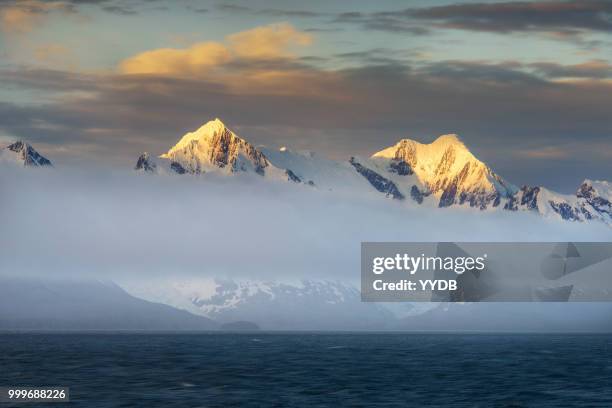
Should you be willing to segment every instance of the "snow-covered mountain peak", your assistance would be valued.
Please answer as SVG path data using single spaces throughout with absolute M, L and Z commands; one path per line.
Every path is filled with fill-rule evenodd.
M 594 181 L 586 179 L 579 187 L 576 193 L 577 203 L 575 213 L 581 215 L 585 219 L 600 219 L 612 226 L 612 183 L 605 181 Z
M 432 193 L 440 198 L 439 206 L 447 206 L 467 202 L 472 206 L 484 208 L 491 202 L 498 206 L 500 197 L 510 197 L 517 189 L 497 175 L 484 163 L 476 158 L 456 134 L 447 134 L 439 137 L 428 145 L 409 139 L 403 139 L 393 146 L 376 153 L 370 158 L 374 161 L 383 162 L 388 161 L 390 167 L 401 165 L 410 169 L 407 173 L 413 172 L 421 183 Z
M 168 158 L 173 154 L 189 147 L 191 144 L 204 142 L 211 143 L 220 142 L 223 138 L 224 140 L 238 138 L 234 133 L 230 131 L 220 119 L 216 118 L 213 120 L 209 121 L 194 131 L 186 134 L 166 153 L 161 155 L 162 158 Z
M 445 135 L 440 135 L 436 140 L 431 143 L 435 145 L 438 144 L 447 144 L 459 145 L 465 148 L 465 146 L 463 142 L 457 134 L 443 134 Z
M 438 158 L 445 153 L 447 149 L 452 148 L 463 153 L 472 155 L 457 134 L 446 134 L 440 136 L 435 140 L 427 145 L 411 139 L 402 139 L 392 146 L 376 153 L 372 157 L 392 159 L 409 159 L 417 153 L 421 153 L 422 158 Z
M 52 162 L 40 154 L 28 143 L 20 140 L 8 145 L 0 150 L 0 162 L 9 162 L 27 167 L 33 167 L 52 166 Z
M 579 187 L 577 191 L 577 196 L 587 198 L 598 197 L 602 197 L 612 201 L 612 183 L 605 181 L 585 179 Z
M 175 165 L 179 165 L 186 173 L 198 174 L 210 171 L 221 171 L 229 173 L 240 172 L 253 172 L 263 176 L 271 165 L 265 156 L 260 151 L 247 141 L 239 137 L 233 132 L 218 118 L 208 122 L 195 131 L 186 134 L 166 153 L 159 158 L 168 159 Z
M 402 160 L 409 164 L 415 171 L 420 167 L 424 171 L 430 173 L 434 173 L 439 170 L 438 167 L 442 159 L 457 161 L 458 167 L 467 161 L 472 161 L 479 162 L 460 139 L 456 134 L 440 135 L 436 140 L 428 144 L 424 144 L 411 139 L 403 139 L 394 145 L 372 155 L 373 159 L 380 158 L 398 160 Z
M 215 172 L 224 174 L 249 173 L 272 179 L 310 186 L 317 190 L 376 196 L 380 195 L 400 201 L 409 206 L 447 207 L 460 206 L 476 208 L 481 210 L 534 211 L 544 216 L 576 221 L 600 220 L 612 226 L 612 185 L 606 181 L 585 180 L 574 195 L 557 194 L 541 186 L 525 186 L 520 189 L 501 178 L 486 164 L 478 159 L 456 134 L 445 134 L 430 143 L 422 143 L 409 139 L 401 139 L 397 143 L 366 158 L 352 157 L 347 161 L 332 160 L 323 155 L 283 147 L 270 149 L 263 146 L 255 146 L 238 136 L 217 118 L 186 134 L 158 160 L 145 153 L 138 158 L 135 168 L 138 172 L 158 174 L 196 174 Z M 11 150 L 19 150 L 17 143 Z
M 196 130 L 188 133 L 181 138 L 180 141 L 171 149 L 179 149 L 194 141 L 213 140 L 216 138 L 220 138 L 227 133 L 227 137 L 235 136 L 220 119 L 216 118 L 206 123 Z

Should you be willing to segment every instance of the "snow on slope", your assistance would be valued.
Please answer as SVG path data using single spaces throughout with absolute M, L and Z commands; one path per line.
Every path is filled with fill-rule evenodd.
M 163 159 L 158 161 L 147 152 L 143 152 L 137 159 L 134 169 L 137 173 L 155 175 L 176 175 L 189 174 L 179 163 L 170 161 Z
M 612 200 L 612 183 L 605 181 L 594 181 L 586 179 L 580 186 L 577 194 L 580 196 L 589 198 L 592 197 L 600 197 L 608 201 Z
M 190 174 L 183 166 L 176 162 L 163 159 L 158 161 L 147 152 L 143 152 L 137 159 L 134 169 L 137 173 L 155 175 L 177 175 Z
M 22 141 L 17 141 L 1 149 L 0 150 L 0 163 L 9 163 L 26 167 L 41 167 L 52 166 L 51 161 L 38 153 L 29 143 Z
M 539 186 L 535 187 L 523 186 L 512 199 L 507 202 L 504 208 L 508 210 L 523 210 L 534 211 L 545 217 L 571 221 L 582 221 L 597 220 L 612 225 L 612 196 L 609 183 L 605 181 L 597 181 L 585 180 L 579 187 L 575 195 L 565 195 L 556 193 Z
M 135 169 L 140 172 L 155 174 L 199 174 L 210 172 L 229 174 L 245 173 L 307 185 L 317 189 L 333 191 L 348 191 L 359 194 L 378 195 L 401 201 L 407 206 L 454 207 L 459 206 L 487 210 L 534 211 L 543 216 L 573 221 L 600 220 L 612 225 L 612 213 L 610 209 L 611 189 L 607 182 L 586 180 L 575 195 L 561 195 L 541 187 L 524 186 L 520 189 L 504 180 L 487 165 L 474 156 L 456 134 L 441 135 L 433 143 L 425 144 L 405 138 L 394 145 L 377 152 L 367 159 L 352 157 L 347 161 L 330 160 L 311 152 L 298 152 L 283 148 L 276 150 L 263 147 L 255 147 L 228 129 L 218 118 L 182 137 L 176 145 L 159 157 L 163 159 L 159 164 L 146 153 L 139 157 Z
M 376 168 L 381 169 L 394 176 L 405 175 L 399 185 L 407 185 L 412 193 L 414 185 L 425 195 L 430 194 L 436 199 L 438 206 L 444 207 L 467 204 L 472 207 L 484 209 L 490 206 L 497 207 L 503 200 L 513 195 L 517 189 L 497 175 L 485 164 L 476 158 L 467 148 L 457 135 L 452 134 L 439 136 L 435 141 L 429 144 L 424 144 L 408 139 L 402 139 L 395 145 L 374 154 L 370 159 Z
M 363 159 L 359 157 L 351 157 L 349 163 L 354 167 L 355 171 L 365 178 L 376 190 L 386 195 L 386 197 L 404 201 L 408 196 L 412 199 L 405 202 L 412 203 L 423 204 L 425 199 L 426 204 L 431 204 L 430 193 L 415 176 L 411 168 L 404 162 L 399 162 L 393 161 L 385 164 L 382 160 L 373 160 Z
M 584 206 L 589 206 L 594 212 L 600 216 L 602 220 L 611 225 L 612 225 L 612 183 L 605 181 L 593 181 L 586 179 L 578 189 L 576 195 L 582 201 Z
M 316 153 L 307 151 L 304 152 L 291 150 L 285 147 L 278 149 L 271 149 L 264 147 L 260 149 L 274 166 L 285 170 L 297 177 L 296 182 L 301 182 L 322 190 L 341 191 L 348 191 L 368 193 L 375 193 L 367 180 L 358 174 L 353 167 L 347 162 L 332 160 L 323 157 Z
M 228 174 L 241 172 L 261 175 L 279 179 L 287 179 L 287 174 L 271 164 L 262 152 L 227 128 L 218 118 L 208 122 L 195 131 L 186 134 L 167 152 L 161 155 L 160 158 L 169 160 L 171 168 L 179 174 L 183 173 L 198 174 L 209 172 L 219 172 Z
M 350 285 L 334 281 L 306 280 L 296 282 L 214 279 L 204 279 L 192 278 L 181 280 L 167 280 L 132 283 L 125 283 L 121 285 L 134 295 L 152 301 L 161 302 L 220 322 L 243 321 L 254 322 L 264 329 L 283 330 L 318 330 L 322 329 L 345 330 L 372 330 L 386 328 L 396 320 L 391 312 L 379 305 L 361 302 L 360 291 Z

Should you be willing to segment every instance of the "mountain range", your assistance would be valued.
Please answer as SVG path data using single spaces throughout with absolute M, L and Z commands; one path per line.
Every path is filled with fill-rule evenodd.
M 236 321 L 250 321 L 265 329 L 284 330 L 367 330 L 388 329 L 396 317 L 389 309 L 377 304 L 361 302 L 361 292 L 352 285 L 330 280 L 304 280 L 294 282 L 199 278 L 171 278 L 150 279 L 146 282 L 121 282 L 126 290 L 136 297 L 173 306 L 199 316 L 205 317 L 223 324 Z M 413 305 L 403 304 L 411 309 Z
M 403 139 L 367 158 L 351 157 L 345 161 L 331 160 L 312 152 L 297 152 L 284 147 L 277 149 L 255 146 L 232 131 L 219 119 L 214 119 L 192 132 L 187 133 L 165 153 L 156 158 L 145 152 L 137 158 L 135 170 L 140 173 L 167 175 L 204 175 L 211 173 L 227 175 L 252 175 L 266 179 L 300 184 L 317 189 L 335 191 L 349 191 L 366 194 L 377 194 L 390 199 L 401 201 L 408 206 L 447 207 L 464 207 L 487 211 L 530 211 L 546 217 L 572 221 L 600 221 L 612 226 L 612 186 L 611 182 L 586 180 L 570 195 L 556 193 L 542 186 L 514 186 L 473 155 L 456 134 L 441 135 L 433 143 L 425 144 L 409 139 Z M 0 162 L 7 161 L 29 167 L 49 167 L 52 163 L 27 143 L 19 141 L 0 149 Z
M 353 285 L 334 281 L 303 280 L 298 282 L 274 282 L 204 278 L 186 279 L 171 275 L 165 280 L 148 279 L 133 283 L 72 282 L 13 280 L 0 281 L 0 313 L 0 329 L 45 328 L 80 329 L 85 328 L 175 330 L 208 330 L 243 321 L 251 322 L 265 329 L 298 330 L 337 329 L 352 330 L 416 329 L 425 330 L 445 330 L 454 321 L 453 329 L 496 330 L 496 318 L 510 319 L 516 306 L 488 305 L 382 304 L 361 302 L 360 293 Z M 443 135 L 427 145 L 407 138 L 368 157 L 351 157 L 346 160 L 331 160 L 317 153 L 293 151 L 287 148 L 273 149 L 254 145 L 242 138 L 217 119 L 188 134 L 158 157 L 144 153 L 137 159 L 135 169 L 138 174 L 169 178 L 191 176 L 205 178 L 210 174 L 226 177 L 253 177 L 309 190 L 347 192 L 383 200 L 390 200 L 411 208 L 470 209 L 476 212 L 506 212 L 525 211 L 560 220 L 612 223 L 612 187 L 609 182 L 585 180 L 572 195 L 557 194 L 541 186 L 515 186 L 473 155 L 457 135 Z M 50 168 L 53 164 L 26 142 L 19 141 L 0 148 L 0 162 L 27 168 Z M 536 330 L 559 314 L 556 310 L 537 315 L 542 305 L 524 306 L 524 312 L 509 324 L 508 329 Z M 583 326 L 590 331 L 605 326 L 610 331 L 609 308 L 593 308 L 588 314 L 594 318 Z M 544 330 L 571 330 L 575 322 L 562 320 Z M 589 307 L 573 304 L 559 307 L 572 311 Z
M 227 330 L 252 331 L 261 328 L 265 330 L 434 331 L 530 332 L 612 332 L 611 305 L 606 303 L 577 302 L 573 303 L 365 303 L 360 301 L 359 290 L 337 282 L 305 281 L 298 283 L 244 282 L 226 281 L 207 282 L 200 280 L 169 280 L 165 282 L 155 281 L 135 286 L 127 285 L 127 290 L 112 282 L 91 279 L 49 278 L 10 278 L 0 276 L 0 331 L 84 331 L 208 331 Z
M 148 301 L 132 296 L 113 282 L 106 282 L 93 279 L 14 277 L 0 276 L 0 330 L 197 330 L 215 330 L 219 328 L 218 324 L 210 319 L 167 305 Z
M 532 211 L 544 216 L 573 221 L 600 220 L 612 226 L 612 186 L 609 182 L 585 180 L 573 195 L 558 194 L 540 186 L 514 186 L 473 155 L 456 134 L 442 135 L 429 145 L 405 138 L 367 158 L 351 157 L 346 161 L 330 160 L 311 152 L 295 152 L 284 147 L 278 150 L 255 146 L 238 136 L 217 118 L 196 130 L 185 135 L 172 147 L 156 160 L 145 152 L 138 158 L 135 170 L 146 173 L 187 174 L 223 173 L 227 175 L 251 174 L 270 179 L 299 183 L 325 190 L 348 190 L 379 194 L 388 198 L 402 201 L 411 206 L 448 207 L 467 207 L 481 210 Z

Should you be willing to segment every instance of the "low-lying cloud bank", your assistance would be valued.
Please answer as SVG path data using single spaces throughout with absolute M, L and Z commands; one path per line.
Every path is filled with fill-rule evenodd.
M 356 282 L 359 277 L 360 241 L 609 241 L 612 237 L 611 228 L 596 223 L 584 224 L 547 220 L 531 214 L 501 212 L 491 213 L 458 209 L 413 209 L 378 196 L 366 197 L 344 193 L 322 191 L 299 185 L 238 177 L 148 177 L 126 172 L 110 173 L 70 170 L 33 171 L 1 168 L 0 173 L 0 211 L 2 218 L 0 233 L 0 275 L 82 276 L 114 279 L 168 277 L 219 277 L 260 279 L 329 279 Z

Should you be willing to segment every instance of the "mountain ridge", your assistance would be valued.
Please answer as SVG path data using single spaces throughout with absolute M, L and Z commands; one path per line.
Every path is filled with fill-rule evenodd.
M 316 189 L 330 191 L 348 191 L 371 196 L 382 195 L 410 206 L 445 207 L 467 207 L 481 210 L 530 211 L 545 217 L 579 222 L 597 220 L 612 226 L 612 188 L 610 182 L 585 179 L 573 195 L 559 194 L 540 186 L 523 185 L 521 189 L 506 181 L 472 153 L 457 134 L 446 134 L 427 144 L 406 138 L 365 158 L 355 156 L 346 161 L 331 160 L 312 152 L 297 152 L 286 148 L 274 149 L 253 145 L 229 129 L 220 119 L 216 118 L 181 137 L 177 143 L 156 159 L 146 151 L 138 157 L 134 171 L 150 174 L 198 175 L 217 173 L 228 176 L 242 174 L 273 180 L 305 185 Z M 0 149 L 0 158 L 29 167 L 52 166 L 51 162 L 26 142 L 18 141 Z
M 28 143 L 22 140 L 18 140 L 0 149 L 0 162 L 9 162 L 27 167 L 52 167 L 51 161 L 39 153 Z
M 118 285 L 111 281 L 102 281 L 90 278 L 32 277 L 14 277 L 1 275 L 0 280 L 0 330 L 43 330 L 47 331 L 82 330 L 114 331 L 119 330 L 136 330 L 157 331 L 162 330 L 185 331 L 217 330 L 219 326 L 217 322 L 200 315 L 196 315 L 169 305 L 145 300 L 131 295 Z
M 271 164 L 263 154 L 251 144 L 238 136 L 228 128 L 217 118 L 208 122 L 196 130 L 186 134 L 172 147 L 165 153 L 159 156 L 162 159 L 168 159 L 173 163 L 177 163 L 190 174 L 198 174 L 210 171 L 222 171 L 231 173 L 242 172 L 253 172 L 262 176 L 271 168 Z
M 428 144 L 423 144 L 411 139 L 402 139 L 394 145 L 373 154 L 369 159 L 380 162 L 388 167 L 388 171 L 400 175 L 415 175 L 425 191 L 439 198 L 438 207 L 444 207 L 469 202 L 470 206 L 485 209 L 491 202 L 495 206 L 499 205 L 501 198 L 510 198 L 518 189 L 493 172 L 489 166 L 476 158 L 456 134 L 445 134 Z
M 577 221 L 600 220 L 612 226 L 612 212 L 610 208 L 612 193 L 607 182 L 595 182 L 597 188 L 580 185 L 575 196 L 560 195 L 540 186 L 524 186 L 520 188 L 506 181 L 472 153 L 457 134 L 445 134 L 428 144 L 405 138 L 367 158 L 352 157 L 346 162 L 326 159 L 312 153 L 293 152 L 285 147 L 276 150 L 254 146 L 231 131 L 219 118 L 208 122 L 195 131 L 186 134 L 160 158 L 170 160 L 170 169 L 179 174 L 200 174 L 207 171 L 221 171 L 226 174 L 249 173 L 267 176 L 266 171 L 274 174 L 276 179 L 305 184 L 329 190 L 341 190 L 349 185 L 356 190 L 381 193 L 386 197 L 415 205 L 442 207 L 465 206 L 482 210 L 501 209 L 511 211 L 532 211 L 544 216 L 555 216 L 564 220 Z M 155 164 L 149 164 L 149 158 L 141 156 L 141 169 L 155 168 Z

